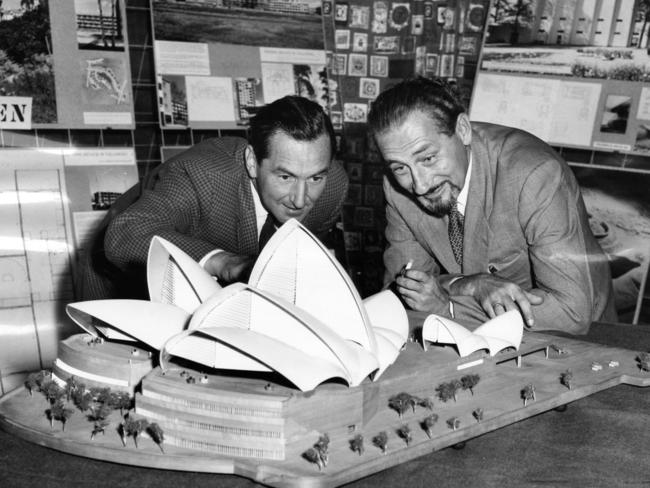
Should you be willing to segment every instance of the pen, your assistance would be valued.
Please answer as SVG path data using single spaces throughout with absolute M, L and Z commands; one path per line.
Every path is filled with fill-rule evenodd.
M 401 276 L 404 276 L 409 269 L 411 269 L 411 268 L 413 264 L 413 260 L 409 260 L 405 266 L 402 269 L 400 273 Z

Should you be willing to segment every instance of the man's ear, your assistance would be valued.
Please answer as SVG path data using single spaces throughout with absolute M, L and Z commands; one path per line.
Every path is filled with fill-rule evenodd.
M 470 145 L 472 136 L 472 130 L 470 121 L 467 113 L 463 112 L 464 113 L 459 114 L 456 123 L 455 132 L 465 146 Z
M 251 145 L 247 145 L 244 152 L 246 169 L 249 177 L 253 179 L 257 177 L 257 161 L 253 149 Z

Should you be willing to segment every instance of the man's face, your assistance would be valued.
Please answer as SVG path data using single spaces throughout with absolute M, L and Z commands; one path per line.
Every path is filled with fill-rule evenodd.
M 424 209 L 437 217 L 448 214 L 463 186 L 468 166 L 468 151 L 466 147 L 471 141 L 471 126 L 465 113 L 458 117 L 455 133 L 450 136 L 441 133 L 433 119 L 422 111 L 415 110 L 405 116 L 402 121 L 375 135 L 377 145 L 397 184 L 414 196 Z
M 292 218 L 303 221 L 324 189 L 331 160 L 331 150 L 329 137 L 326 133 L 311 141 L 299 141 L 282 132 L 278 132 L 270 137 L 268 157 L 257 164 L 251 148 L 247 153 L 246 164 L 249 175 L 254 181 L 263 206 L 281 224 Z

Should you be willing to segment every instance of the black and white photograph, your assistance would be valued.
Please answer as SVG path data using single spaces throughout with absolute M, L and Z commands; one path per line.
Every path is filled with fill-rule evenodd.
M 124 51 L 125 47 L 124 38 L 124 21 L 121 0 L 74 0 L 77 28 L 77 39 L 79 49 L 86 49 L 108 51 Z
M 608 94 L 605 100 L 602 117 L 600 125 L 600 132 L 619 134 L 626 134 L 628 123 L 630 113 L 631 97 L 624 95 Z

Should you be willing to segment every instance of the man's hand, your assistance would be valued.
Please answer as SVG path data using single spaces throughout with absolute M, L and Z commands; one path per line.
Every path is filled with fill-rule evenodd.
M 419 311 L 430 312 L 448 316 L 449 312 L 449 297 L 439 284 L 437 280 L 434 276 L 419 270 L 409 269 L 398 275 L 395 281 L 397 291 L 406 303 L 412 310 Z
M 251 256 L 240 255 L 224 251 L 216 253 L 208 259 L 204 265 L 204 269 L 212 275 L 216 277 L 220 282 L 231 283 L 241 281 L 247 281 L 254 263 L 254 258 Z
M 491 319 L 513 309 L 520 311 L 526 323 L 530 327 L 534 325 L 534 319 L 531 306 L 541 304 L 544 300 L 542 296 L 524 290 L 515 284 L 491 274 L 481 273 L 467 276 L 452 282 L 449 291 L 451 295 L 464 295 L 473 296 Z

